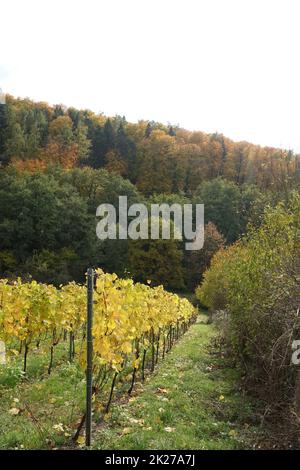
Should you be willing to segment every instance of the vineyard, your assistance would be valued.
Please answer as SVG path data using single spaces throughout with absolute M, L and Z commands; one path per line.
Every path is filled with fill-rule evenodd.
M 195 319 L 196 315 L 195 308 L 185 299 L 164 290 L 161 286 L 157 287 L 135 283 L 130 279 L 121 279 L 116 276 L 97 269 L 95 279 L 93 307 L 94 313 L 93 332 L 93 406 L 102 416 L 109 412 L 115 388 L 119 382 L 124 387 L 127 382 L 127 391 L 130 395 L 137 379 L 144 382 L 146 371 L 153 371 L 159 359 L 163 359 L 174 343 Z M 4 341 L 6 347 L 7 367 L 16 362 L 22 369 L 22 380 L 26 382 L 31 357 L 41 356 L 48 359 L 40 372 L 41 377 L 52 374 L 57 356 L 60 364 L 64 361 L 74 364 L 84 376 L 86 369 L 86 326 L 87 290 L 85 286 L 73 283 L 57 288 L 53 286 L 34 282 L 24 283 L 20 280 L 10 283 L 3 279 L 0 283 L 0 339 Z M 72 438 L 80 442 L 80 434 L 85 418 L 83 413 Z
M 85 1 L 59 2 L 4 0 L 1 4 L 0 44 L 5 44 L 0 58 L 0 454 L 19 459 L 22 466 L 33 454 L 35 466 L 45 462 L 39 451 L 47 451 L 46 464 L 53 466 L 65 458 L 69 465 L 87 464 L 89 457 L 104 465 L 122 465 L 139 470 L 147 465 L 181 465 L 195 467 L 220 460 L 217 453 L 197 451 L 250 450 L 300 450 L 300 148 L 298 116 L 300 67 L 295 59 L 298 53 L 300 1 L 198 0 L 151 2 L 140 0 Z M 269 458 L 264 452 L 247 452 L 247 460 Z M 242 452 L 227 452 L 225 458 L 244 461 Z

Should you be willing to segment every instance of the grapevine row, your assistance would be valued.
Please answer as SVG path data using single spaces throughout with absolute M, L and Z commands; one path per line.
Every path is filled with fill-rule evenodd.
M 102 270 L 97 269 L 94 295 L 93 358 L 95 379 L 95 389 L 100 386 L 109 371 L 116 376 L 127 366 L 133 367 L 132 388 L 135 380 L 135 373 L 139 368 L 144 379 L 146 354 L 150 355 L 152 371 L 158 359 L 159 347 L 163 356 L 194 316 L 195 312 L 194 308 L 187 300 L 164 290 L 162 286 L 152 288 L 148 285 L 135 283 L 130 279 L 122 279 L 113 274 L 105 274 Z M 86 287 L 73 282 L 59 288 L 35 282 L 24 283 L 20 280 L 10 283 L 6 280 L 0 280 L 0 339 L 4 341 L 8 350 L 14 353 L 24 353 L 24 372 L 27 366 L 27 357 L 32 347 L 37 345 L 46 338 L 49 345 L 49 375 L 52 367 L 55 346 L 69 334 L 70 340 L 70 361 L 74 355 L 74 337 L 81 338 L 85 335 L 86 307 Z M 78 357 L 81 367 L 85 370 L 85 341 Z

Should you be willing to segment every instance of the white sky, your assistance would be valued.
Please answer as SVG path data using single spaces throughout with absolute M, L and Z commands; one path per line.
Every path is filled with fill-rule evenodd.
M 4 92 L 23 97 L 89 109 L 109 115 L 124 114 L 129 121 L 152 119 L 166 123 L 170 121 L 188 129 L 209 132 L 218 131 L 235 140 L 245 140 L 264 145 L 290 147 L 300 152 L 300 53 L 300 0 L 47 0 L 0 0 L 0 86 Z

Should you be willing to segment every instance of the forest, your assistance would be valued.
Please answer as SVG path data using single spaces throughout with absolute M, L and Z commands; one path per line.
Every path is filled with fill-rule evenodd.
M 291 151 L 254 145 L 247 142 L 235 142 L 218 133 L 211 134 L 183 129 L 176 125 L 165 125 L 152 121 L 128 122 L 121 116 L 109 117 L 86 110 L 79 110 L 61 105 L 51 106 L 46 103 L 16 98 L 6 95 L 6 104 L 0 107 L 0 276 L 13 279 L 19 277 L 60 285 L 73 280 L 82 282 L 87 266 L 100 266 L 106 271 L 133 277 L 137 281 L 145 282 L 149 279 L 156 285 L 162 284 L 168 289 L 175 291 L 193 291 L 199 284 L 215 253 L 220 249 L 232 244 L 247 232 L 247 227 L 260 225 L 266 207 L 274 207 L 281 201 L 287 205 L 300 184 L 300 156 Z M 95 213 L 98 205 L 105 202 L 117 205 L 119 194 L 128 196 L 128 202 L 161 203 L 203 203 L 205 207 L 205 246 L 198 252 L 186 252 L 181 241 L 149 240 L 99 241 L 95 235 L 96 218 Z

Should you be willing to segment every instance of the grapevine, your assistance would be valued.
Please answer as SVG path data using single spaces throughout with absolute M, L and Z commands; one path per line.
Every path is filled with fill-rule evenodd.
M 123 372 L 130 373 L 131 377 L 128 391 L 130 395 L 139 372 L 142 382 L 145 378 L 145 370 L 147 363 L 152 372 L 159 359 L 159 354 L 163 358 L 180 334 L 186 331 L 187 327 L 195 318 L 195 309 L 188 300 L 166 291 L 162 286 L 154 287 L 138 283 L 134 283 L 132 279 L 121 279 L 115 274 L 109 274 L 97 269 L 94 293 L 93 351 L 94 396 L 98 395 L 110 378 L 111 380 L 105 412 L 109 411 L 115 385 Z M 32 346 L 38 347 L 42 341 L 47 345 L 49 357 L 48 375 L 53 368 L 55 346 L 70 335 L 69 360 L 73 360 L 75 356 L 81 368 L 86 370 L 86 352 L 84 346 L 75 355 L 75 339 L 84 339 L 86 323 L 86 304 L 87 290 L 85 286 L 73 282 L 59 288 L 34 281 L 24 283 L 19 279 L 11 283 L 6 280 L 0 280 L 0 340 L 3 340 L 10 355 L 23 354 L 23 369 L 25 373 Z

